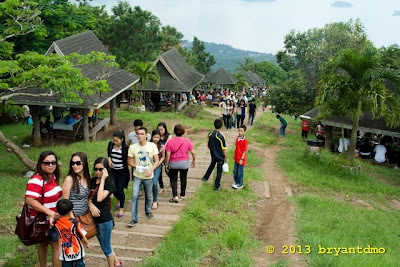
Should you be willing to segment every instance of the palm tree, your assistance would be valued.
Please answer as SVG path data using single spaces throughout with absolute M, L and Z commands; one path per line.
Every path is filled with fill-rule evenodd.
M 246 79 L 243 74 L 239 73 L 240 74 L 233 74 L 234 77 L 238 80 L 234 85 L 234 89 L 236 92 L 240 92 L 240 88 L 247 87 L 249 87 L 249 85 L 246 80 Z
M 158 74 L 156 70 L 151 67 L 153 67 L 153 63 L 149 62 L 132 62 L 128 65 L 127 70 L 129 71 L 140 76 L 140 104 L 143 104 L 142 96 L 142 92 L 143 86 L 148 86 L 148 82 L 151 81 L 157 84 L 158 84 L 159 80 L 159 78 Z
M 360 119 L 363 115 L 363 111 L 370 111 L 374 117 L 384 117 L 387 125 L 394 128 L 400 124 L 400 102 L 398 97 L 389 89 L 385 86 L 385 82 L 390 80 L 396 84 L 400 81 L 400 76 L 392 70 L 385 68 L 381 66 L 377 50 L 373 47 L 369 46 L 360 52 L 348 49 L 344 50 L 336 57 L 329 61 L 326 68 L 329 77 L 322 83 L 328 86 L 344 92 L 347 98 L 344 108 L 346 112 L 352 119 L 352 131 L 348 156 L 348 160 L 352 162 L 357 139 L 357 131 Z

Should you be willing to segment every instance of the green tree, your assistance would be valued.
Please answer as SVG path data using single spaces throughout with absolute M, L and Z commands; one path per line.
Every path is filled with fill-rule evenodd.
M 349 162 L 352 162 L 357 140 L 357 132 L 359 121 L 365 111 L 370 111 L 374 117 L 384 117 L 387 125 L 392 128 L 400 124 L 400 100 L 393 91 L 387 88 L 385 84 L 388 79 L 395 84 L 399 84 L 400 76 L 398 72 L 382 66 L 380 60 L 377 49 L 371 46 L 368 46 L 360 52 L 355 50 L 347 49 L 341 52 L 338 56 L 331 59 L 328 63 L 325 69 L 327 77 L 322 85 L 326 87 L 334 87 L 345 92 L 351 96 L 351 100 L 346 106 L 346 111 L 352 120 L 352 131 L 348 156 Z
M 241 88 L 248 88 L 249 86 L 249 85 L 246 80 L 246 79 L 243 74 L 239 73 L 238 74 L 234 73 L 232 75 L 238 80 L 234 85 L 234 90 L 237 92 L 241 92 Z
M 14 53 L 13 49 L 14 43 L 9 41 L 22 35 L 34 34 L 35 30 L 39 29 L 43 22 L 37 18 L 40 12 L 37 8 L 37 3 L 32 1 L 23 2 L 13 1 L 10 0 L 0 3 L 1 16 L 11 16 L 0 30 L 2 48 L 0 56 L 3 60 L 0 61 L 0 74 L 2 78 L 0 80 L 0 100 L 4 109 L 9 103 L 9 99 L 14 96 L 21 95 L 33 96 L 37 97 L 45 95 L 51 96 L 57 94 L 61 96 L 61 101 L 68 102 L 76 102 L 81 103 L 82 101 L 78 93 L 89 94 L 109 90 L 106 81 L 102 79 L 109 74 L 113 67 L 117 66 L 114 61 L 114 57 L 108 56 L 103 53 L 94 52 L 87 55 L 72 54 L 68 56 L 49 55 L 48 57 L 34 52 Z M 35 163 L 26 156 L 26 154 L 0 131 L 0 143 L 4 145 L 8 150 L 13 152 L 21 161 L 24 165 L 31 169 L 35 169 Z M 104 75 L 99 75 L 98 79 L 91 80 L 83 76 L 79 68 L 80 65 L 84 65 L 89 68 L 100 65 L 104 67 Z M 32 95 L 23 90 L 30 87 L 40 87 L 44 89 L 43 95 L 38 94 Z M 35 136 L 39 136 L 39 121 L 34 121 L 35 127 Z M 34 139 L 36 146 L 41 143 Z
M 126 67 L 128 63 L 134 61 L 138 62 L 151 61 L 155 60 L 159 54 L 161 54 L 163 46 L 163 36 L 161 32 L 161 23 L 159 19 L 149 11 L 143 10 L 138 6 L 132 8 L 127 2 L 123 1 L 116 6 L 112 7 L 113 16 L 111 17 L 111 21 L 102 31 L 100 38 L 104 44 L 108 44 L 110 53 L 116 56 L 116 60 L 122 67 Z
M 280 113 L 284 113 L 297 116 L 307 111 L 313 107 L 313 100 L 311 96 L 310 90 L 312 90 L 308 84 L 304 74 L 299 71 L 293 71 L 289 73 L 289 79 L 284 82 L 280 84 L 275 86 L 271 86 L 267 91 L 266 95 L 264 98 L 264 102 L 269 105 L 272 105 L 276 111 Z
M 163 39 L 163 48 L 162 46 L 163 51 L 167 51 L 172 48 L 174 47 L 178 47 L 180 44 L 182 37 L 183 39 L 183 34 L 180 32 L 174 27 L 167 25 L 168 26 L 164 26 L 161 28 L 161 32 Z
M 268 61 L 263 61 L 259 62 L 256 62 L 250 63 L 240 68 L 244 70 L 249 70 L 257 74 L 266 81 L 266 84 L 270 86 L 273 85 L 277 85 L 283 82 L 287 79 L 287 73 L 278 66 L 275 64 Z
M 127 70 L 140 76 L 140 104 L 142 104 L 143 103 L 142 98 L 142 92 L 143 86 L 148 86 L 148 82 L 151 81 L 155 83 L 159 83 L 159 79 L 157 71 L 153 68 L 152 69 L 153 63 L 149 62 L 132 62 L 128 65 Z
M 325 25 L 323 28 L 316 28 L 308 30 L 304 32 L 297 32 L 293 30 L 285 36 L 284 45 L 284 50 L 277 53 L 276 57 L 281 68 L 286 71 L 295 70 L 297 69 L 302 71 L 314 89 L 316 96 L 318 93 L 318 87 L 321 75 L 320 70 L 321 65 L 327 60 L 333 56 L 337 55 L 341 50 L 349 48 L 359 51 L 369 44 L 363 25 L 359 20 L 350 20 L 347 22 L 337 22 Z
M 192 66 L 198 71 L 203 74 L 207 73 L 211 70 L 211 66 L 215 64 L 216 62 L 214 56 L 209 53 L 205 51 L 205 46 L 204 42 L 201 41 L 195 36 L 192 43 L 192 47 L 190 51 L 186 47 L 179 50 L 185 59 L 188 64 Z
M 396 43 L 395 45 L 391 45 L 388 47 L 382 47 L 379 51 L 382 63 L 383 66 L 398 70 L 400 69 L 400 48 Z
M 17 54 L 26 51 L 32 51 L 44 54 L 52 42 L 89 30 L 96 30 L 100 25 L 100 19 L 102 23 L 107 24 L 107 21 L 104 21 L 104 16 L 108 16 L 104 9 L 99 7 L 92 7 L 85 3 L 72 4 L 67 0 L 37 0 L 38 7 L 37 11 L 41 11 L 37 18 L 41 20 L 40 26 L 31 34 L 20 35 L 10 40 L 15 43 L 14 52 Z

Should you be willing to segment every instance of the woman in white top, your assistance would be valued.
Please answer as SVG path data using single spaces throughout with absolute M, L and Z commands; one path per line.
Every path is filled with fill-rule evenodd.
M 386 160 L 386 156 L 387 150 L 385 146 L 383 145 L 384 141 L 382 139 L 380 143 L 380 144 L 375 146 L 374 151 L 375 153 L 374 160 L 379 163 L 384 163 Z
M 227 130 L 230 128 L 230 122 L 233 111 L 233 107 L 230 99 L 227 99 L 226 103 L 221 101 L 220 106 L 222 106 L 223 110 L 222 112 L 224 124 Z

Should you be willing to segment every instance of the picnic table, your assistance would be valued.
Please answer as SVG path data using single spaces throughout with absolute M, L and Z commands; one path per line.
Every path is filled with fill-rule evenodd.
M 82 116 L 78 119 L 76 119 L 70 124 L 66 124 L 67 118 L 71 116 L 69 115 L 67 115 L 62 118 L 54 123 L 53 124 L 53 130 L 59 130 L 63 131 L 72 132 L 72 137 L 74 140 L 81 126 L 83 117 Z M 61 135 L 57 134 L 57 138 L 61 137 L 59 136 Z

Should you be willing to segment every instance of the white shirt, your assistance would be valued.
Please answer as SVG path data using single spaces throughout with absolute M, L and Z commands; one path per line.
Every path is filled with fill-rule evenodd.
M 29 114 L 30 110 L 29 107 L 27 105 L 23 105 L 22 107 L 24 110 L 24 117 L 30 117 L 30 112 Z
M 344 138 L 344 145 L 345 151 L 347 151 L 349 147 L 350 142 L 349 141 L 347 138 Z M 343 145 L 342 138 L 339 139 L 339 144 L 338 151 L 341 153 L 343 153 Z
M 382 145 L 377 145 L 374 150 L 375 154 L 374 160 L 379 163 L 381 163 L 385 162 L 386 158 L 385 159 L 385 155 L 387 151 L 387 149 Z

